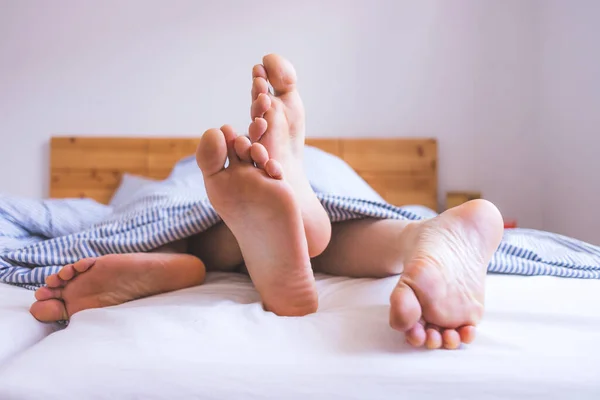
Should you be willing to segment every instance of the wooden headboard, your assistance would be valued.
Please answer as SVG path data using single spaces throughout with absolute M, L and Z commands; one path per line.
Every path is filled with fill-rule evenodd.
M 183 157 L 194 154 L 199 138 L 129 138 L 107 137 L 52 137 L 50 147 L 50 198 L 88 197 L 107 204 L 120 182 L 122 174 L 129 173 L 157 179 L 167 177 L 175 163 Z M 383 197 L 389 202 L 396 205 L 418 204 L 437 209 L 437 143 L 435 139 L 397 139 L 307 139 L 307 143 L 342 158 L 351 166 Z

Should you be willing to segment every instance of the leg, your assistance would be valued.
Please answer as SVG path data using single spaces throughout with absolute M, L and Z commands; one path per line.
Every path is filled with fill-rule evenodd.
M 398 248 L 404 228 L 411 222 L 402 220 L 386 220 L 365 219 L 340 222 L 332 225 L 332 236 L 330 244 L 322 254 L 311 261 L 315 271 L 335 275 L 354 277 L 365 277 L 382 278 L 401 273 L 403 268 L 401 253 Z
M 420 222 L 373 220 L 352 221 L 334 225 L 331 243 L 324 253 L 313 262 L 316 271 L 343 275 L 380 277 L 403 273 L 391 296 L 390 323 L 393 328 L 407 333 L 407 341 L 416 346 L 426 345 L 430 348 L 457 348 L 461 342 L 471 342 L 474 338 L 474 327 L 482 317 L 484 305 L 484 283 L 488 265 L 502 238 L 503 228 L 501 215 L 491 203 L 480 200 L 467 203 L 450 210 L 433 219 Z
M 227 272 L 234 271 L 243 263 L 242 253 L 235 237 L 229 228 L 223 223 L 219 223 L 206 231 L 189 238 L 187 252 L 197 257 L 203 261 L 208 271 L 223 271 Z

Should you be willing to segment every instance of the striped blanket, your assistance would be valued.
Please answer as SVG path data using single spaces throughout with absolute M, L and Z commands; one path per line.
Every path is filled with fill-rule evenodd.
M 204 231 L 221 221 L 208 201 L 200 173 L 189 158 L 179 164 L 167 180 L 147 185 L 133 194 L 124 203 L 114 206 L 105 206 L 89 200 L 72 199 L 62 200 L 34 200 L 0 196 L 0 281 L 34 289 L 44 284 L 45 278 L 65 265 L 83 258 L 118 253 L 144 252 Z M 549 275 L 574 278 L 600 278 L 600 248 L 574 239 L 546 232 L 523 229 L 510 229 L 505 232 L 503 240 L 488 267 L 488 271 L 495 273 L 529 275 Z M 397 219 L 417 220 L 430 217 L 430 213 L 421 208 L 396 207 L 384 202 L 348 167 L 342 164 L 332 165 L 333 160 L 322 159 L 324 155 L 316 153 L 319 162 L 306 163 L 323 170 L 319 163 L 324 161 L 330 170 L 340 169 L 334 174 L 336 183 L 343 182 L 347 191 L 331 188 L 329 182 L 319 181 L 318 174 L 306 173 L 315 180 L 313 186 L 320 200 L 333 222 L 362 218 Z M 340 176 L 348 177 L 345 182 Z

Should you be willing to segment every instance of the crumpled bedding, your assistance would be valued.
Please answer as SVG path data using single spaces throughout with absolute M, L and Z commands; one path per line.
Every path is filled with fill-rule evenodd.
M 36 200 L 0 196 L 0 281 L 34 289 L 44 284 L 45 278 L 65 265 L 83 258 L 113 253 L 144 252 L 201 232 L 220 222 L 219 218 L 207 198 L 201 174 L 191 156 L 180 161 L 167 179 L 144 186 L 116 207 L 102 205 L 90 200 L 73 199 L 59 200 Z M 600 248 L 568 237 L 541 231 L 522 229 L 506 230 L 502 243 L 488 267 L 488 272 L 525 275 L 548 275 L 579 278 L 600 278 Z M 418 220 L 431 217 L 434 213 L 422 207 L 395 207 L 387 203 L 341 159 L 314 148 L 307 147 L 305 157 L 306 173 L 317 195 L 333 222 L 362 218 L 384 218 Z

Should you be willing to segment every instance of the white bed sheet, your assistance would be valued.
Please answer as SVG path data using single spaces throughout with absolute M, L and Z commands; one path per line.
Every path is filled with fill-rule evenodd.
M 59 324 L 43 324 L 35 320 L 28 312 L 30 306 L 35 299 L 32 291 L 18 287 L 0 283 L 0 365 L 20 352 L 28 348 L 59 328 Z
M 77 314 L 67 329 L 52 334 L 8 362 L 0 370 L 0 398 L 5 399 L 301 399 L 379 399 L 398 398 L 423 399 L 489 399 L 493 398 L 528 399 L 600 399 L 600 281 L 566 279 L 547 277 L 490 276 L 488 282 L 487 315 L 480 327 L 477 342 L 458 351 L 413 350 L 405 344 L 403 335 L 388 328 L 388 297 L 396 279 L 372 280 L 319 276 L 320 310 L 316 314 L 301 318 L 280 318 L 262 310 L 258 297 L 247 277 L 220 273 L 210 275 L 204 286 L 133 302 L 112 308 L 93 310 Z

